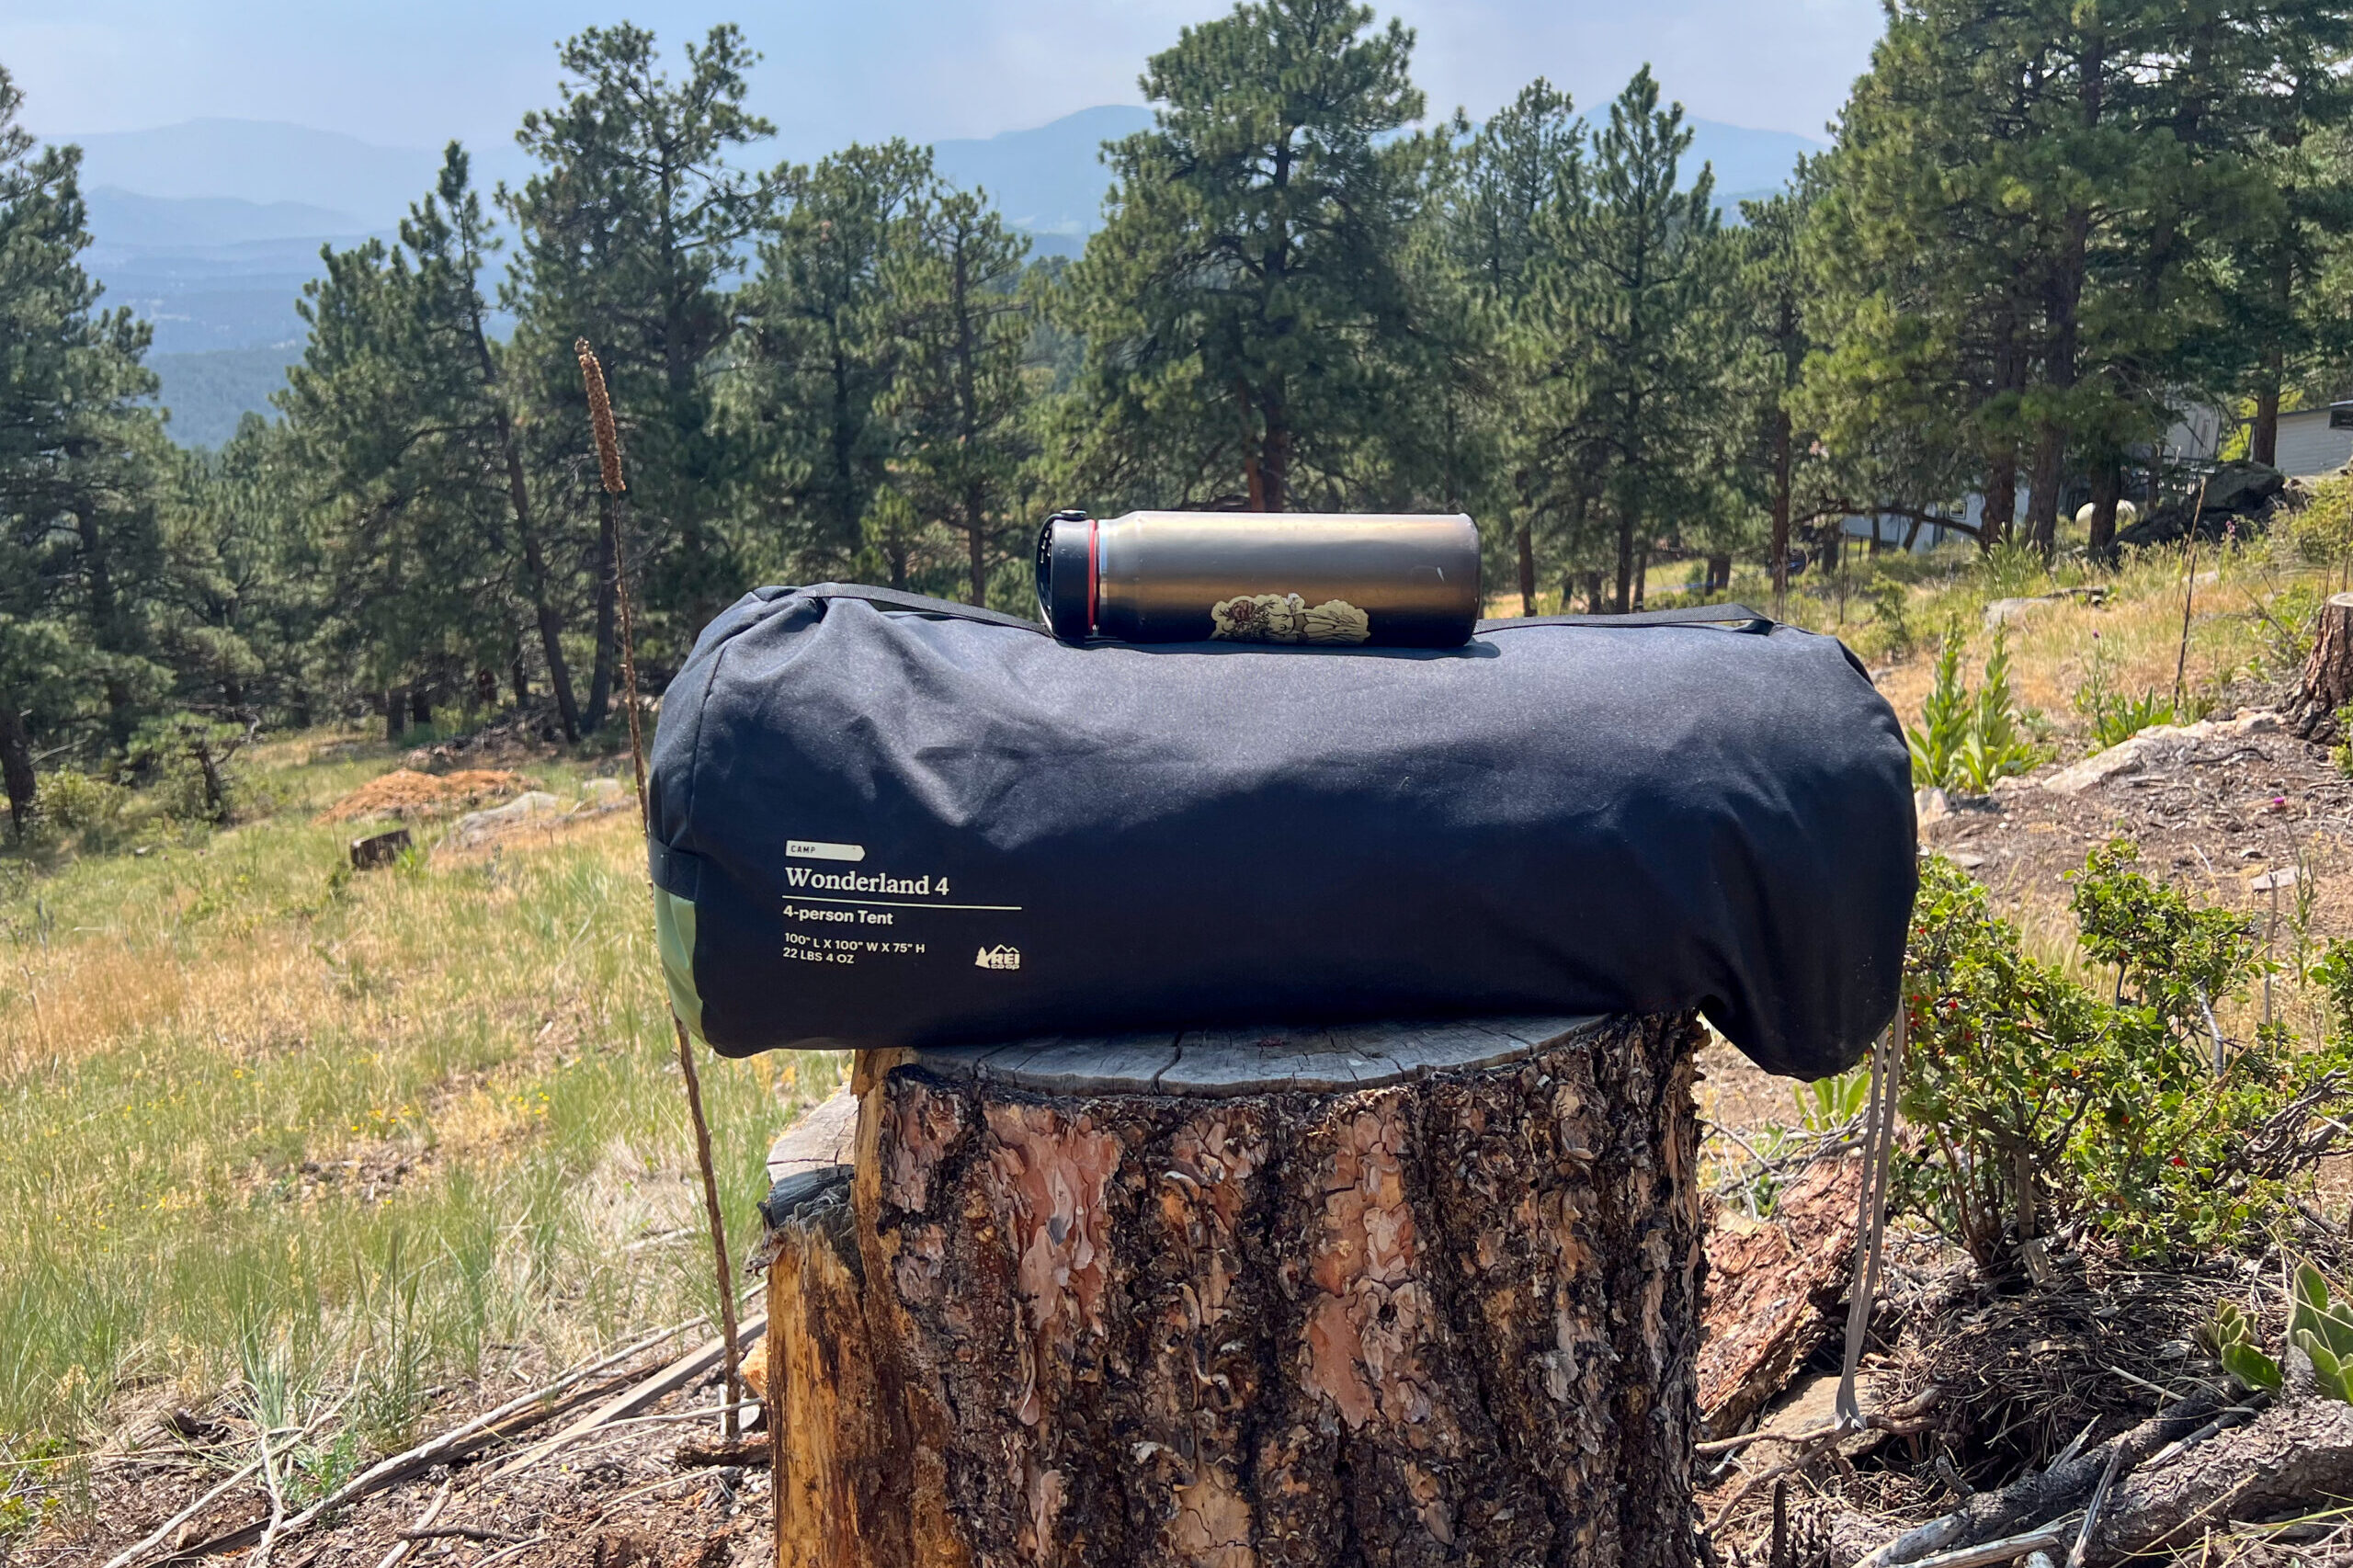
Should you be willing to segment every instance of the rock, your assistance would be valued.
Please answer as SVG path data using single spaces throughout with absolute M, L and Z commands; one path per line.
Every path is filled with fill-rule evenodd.
M 629 787 L 617 778 L 600 777 L 588 779 L 582 784 L 580 801 L 574 810 L 582 814 L 601 814 L 623 809 L 631 804 L 633 798 Z
M 2198 534 L 2202 540 L 2220 540 L 2236 521 L 2243 535 L 2249 525 L 2267 518 L 2274 503 L 2287 488 L 2287 480 L 2274 468 L 2249 462 L 2223 464 L 2206 483 L 2204 506 L 2198 518 Z M 2187 534 L 2190 501 L 2165 506 L 2130 528 L 2120 527 L 2115 537 L 2116 546 L 2143 548 L 2177 542 Z
M 1915 791 L 1915 824 L 1923 831 L 1949 818 L 1953 813 L 1949 800 L 1945 790 L 1939 788 L 1930 787 Z
M 1992 786 L 1990 797 L 1997 801 L 2004 797 L 2034 790 L 2040 787 L 2036 780 L 2022 776 L 2007 775 L 1996 779 Z
M 2229 721 L 2201 721 L 2188 726 L 2158 725 L 2144 729 L 2127 740 L 2086 758 L 2042 780 L 2042 788 L 2063 795 L 2073 796 L 2115 777 L 2140 771 L 2153 764 L 2165 765 L 2178 761 L 2200 742 L 2220 739 L 2238 739 L 2253 734 L 2280 733 L 2282 726 L 2279 713 L 2265 710 L 2245 710 Z
M 2204 492 L 2203 513 L 2251 517 L 2260 514 L 2285 489 L 2286 478 L 2278 469 L 2250 460 L 2222 464 L 2208 481 Z
M 454 829 L 458 844 L 468 846 L 477 845 L 534 821 L 562 815 L 564 808 L 554 794 L 533 790 L 501 806 L 470 813 L 459 818 Z
M 2008 597 L 1991 601 L 1985 608 L 1983 618 L 1984 628 L 1989 631 L 2017 620 L 2031 611 L 2044 608 L 2055 601 L 2042 597 Z

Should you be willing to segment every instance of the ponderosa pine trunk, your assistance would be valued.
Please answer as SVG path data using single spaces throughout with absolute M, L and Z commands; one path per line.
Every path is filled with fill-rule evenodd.
M 1690 1488 L 1701 1260 L 1692 1063 L 1696 1020 L 1665 1017 L 1313 1031 L 1230 1031 L 1001 1050 L 860 1054 L 854 1177 L 829 1189 L 804 1180 L 771 1237 L 769 1356 L 781 1568 L 892 1568 L 990 1562 L 1055 1568 L 1306 1568 L 1542 1563 L 1561 1568 L 1691 1568 L 1697 1542 Z
M 1524 509 L 1516 527 L 1516 543 L 1518 579 L 1523 617 L 1536 615 L 1536 572 L 1532 542 L 1532 519 Z M 1565 598 L 1562 609 L 1566 609 Z
M 2116 520 L 2121 498 L 2122 474 L 2120 464 L 2107 460 L 2094 469 L 2092 489 L 2093 516 L 2089 525 L 2087 549 L 2094 560 L 2105 560 L 2113 554 Z
M 12 694 L 0 689 L 0 792 L 5 792 L 10 812 L 12 835 L 20 840 L 32 816 L 37 792 L 37 778 L 29 734 L 23 714 Z

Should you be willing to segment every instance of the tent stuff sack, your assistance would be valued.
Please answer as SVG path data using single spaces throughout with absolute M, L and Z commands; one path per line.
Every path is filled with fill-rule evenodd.
M 1461 648 L 1372 649 L 1236 644 L 1070 645 L 1031 621 L 882 589 L 832 585 L 756 590 L 709 625 L 662 702 L 649 787 L 650 852 L 665 972 L 681 1019 L 723 1055 L 789 1047 L 907 1046 L 1232 1025 L 1698 1008 L 1761 1067 L 1810 1079 L 1850 1067 L 1893 1014 L 1917 868 L 1908 754 L 1894 715 L 1844 646 L 1738 608 L 1487 622 Z

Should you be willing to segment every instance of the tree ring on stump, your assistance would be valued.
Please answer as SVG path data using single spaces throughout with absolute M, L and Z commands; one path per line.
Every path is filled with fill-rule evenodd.
M 917 1049 L 901 1060 L 955 1082 L 973 1081 L 1050 1095 L 1153 1094 L 1213 1097 L 1290 1092 L 1330 1093 L 1378 1088 L 1425 1077 L 1434 1072 L 1493 1067 L 1524 1059 L 1605 1022 L 1603 1015 L 1534 1017 L 1427 1023 L 1389 1022 L 1327 1028 L 1255 1028 L 1034 1040 L 1001 1045 Z

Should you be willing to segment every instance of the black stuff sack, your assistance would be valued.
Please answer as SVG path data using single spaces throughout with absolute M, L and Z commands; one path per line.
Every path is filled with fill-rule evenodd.
M 1031 621 L 884 590 L 830 585 L 755 591 L 710 624 L 663 701 L 649 779 L 650 849 L 665 970 L 680 1018 L 718 1051 L 936 1044 L 1217 1026 L 1514 1014 L 1704 1011 L 1718 1029 L 1765 1069 L 1811 1079 L 1850 1067 L 1893 1016 L 1917 868 L 1908 754 L 1895 717 L 1842 644 L 1738 609 L 1486 622 L 1459 649 L 1333 649 L 1231 644 L 1067 645 Z

